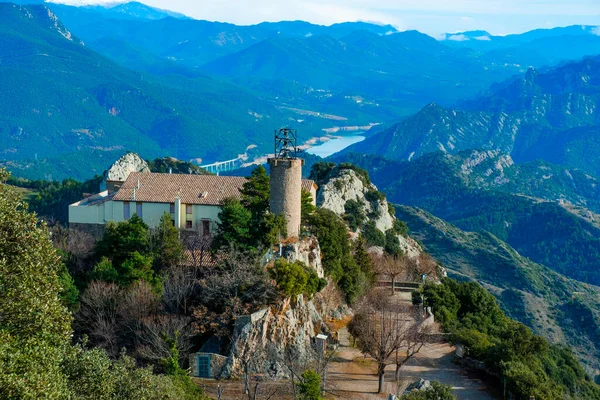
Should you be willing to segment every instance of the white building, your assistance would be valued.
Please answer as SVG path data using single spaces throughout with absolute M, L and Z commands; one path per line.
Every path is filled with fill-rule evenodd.
M 128 220 L 133 214 L 137 214 L 151 227 L 156 227 L 164 213 L 169 213 L 176 228 L 200 230 L 204 235 L 209 235 L 216 227 L 221 202 L 227 198 L 240 198 L 240 189 L 247 180 L 243 177 L 204 175 L 165 174 L 138 172 L 131 172 L 122 185 L 110 185 L 108 190 L 80 201 L 69 206 L 69 223 L 72 228 L 84 230 L 96 234 L 103 232 L 104 225 L 110 221 L 118 222 Z M 302 180 L 302 188 L 311 194 L 315 204 L 317 185 L 311 180 Z

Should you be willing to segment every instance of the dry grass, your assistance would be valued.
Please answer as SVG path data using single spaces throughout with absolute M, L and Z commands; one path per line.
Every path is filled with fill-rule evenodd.
M 352 317 L 349 316 L 339 320 L 332 319 L 325 321 L 325 323 L 331 332 L 337 332 L 342 329 L 348 326 L 348 324 L 352 321 Z

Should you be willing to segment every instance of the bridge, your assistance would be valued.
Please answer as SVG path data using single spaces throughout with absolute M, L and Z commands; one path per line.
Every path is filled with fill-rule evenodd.
M 235 159 L 218 162 L 212 164 L 199 166 L 208 172 L 218 174 L 216 173 L 230 171 L 238 169 L 241 167 L 242 161 L 239 157 Z

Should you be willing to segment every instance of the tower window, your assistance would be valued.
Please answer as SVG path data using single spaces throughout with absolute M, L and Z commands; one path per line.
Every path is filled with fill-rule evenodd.
M 186 205 L 186 214 L 188 215 L 192 215 L 192 205 Z
M 136 203 L 136 214 L 139 216 L 137 217 L 143 218 L 143 212 L 142 203 Z
M 126 220 L 130 219 L 130 203 L 128 202 L 124 202 L 123 215 L 124 220 Z
M 173 214 L 175 213 L 175 204 L 171 203 L 173 204 L 170 204 L 170 213 Z

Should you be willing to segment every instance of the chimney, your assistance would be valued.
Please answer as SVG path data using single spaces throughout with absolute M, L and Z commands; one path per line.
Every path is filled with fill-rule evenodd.
M 136 201 L 136 192 L 137 188 L 134 188 L 133 191 L 133 196 L 132 200 L 135 201 Z
M 174 217 L 175 221 L 175 227 L 178 229 L 182 228 L 181 227 L 181 199 L 178 195 L 175 199 L 174 203 L 175 211 Z

